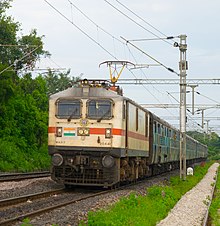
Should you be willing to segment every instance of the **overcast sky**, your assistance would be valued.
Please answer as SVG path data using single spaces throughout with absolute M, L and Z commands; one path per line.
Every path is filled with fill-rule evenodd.
M 61 13 L 56 11 L 43 0 L 14 0 L 8 13 L 21 23 L 22 33 L 26 34 L 36 27 L 39 35 L 44 35 L 45 49 L 49 51 L 52 55 L 51 59 L 42 59 L 39 65 L 40 68 L 62 68 L 71 69 L 71 76 L 78 76 L 83 73 L 82 78 L 91 78 L 109 79 L 108 67 L 104 66 L 99 67 L 100 63 L 107 60 L 124 60 L 140 64 L 156 64 L 149 57 L 138 51 L 130 45 L 126 45 L 121 36 L 129 40 L 138 39 L 150 39 L 158 37 L 187 35 L 187 58 L 189 66 L 187 73 L 187 78 L 220 78 L 219 68 L 220 62 L 220 31 L 219 27 L 220 15 L 220 0 L 214 0 L 134 0 L 119 0 L 95 0 L 91 1 L 81 0 L 46 0 Z M 169 85 L 123 86 L 125 95 L 139 103 L 162 104 L 178 104 L 179 94 L 179 89 L 178 85 Z M 132 42 L 164 65 L 173 69 L 178 72 L 179 52 L 178 48 L 173 47 L 173 41 L 166 42 L 161 40 Z M 133 70 L 133 74 L 126 68 L 120 78 L 160 78 L 164 79 L 173 78 L 178 79 L 177 75 L 160 66 L 152 66 L 147 69 L 139 70 Z M 195 99 L 197 104 L 208 104 L 215 105 L 220 104 L 220 85 L 201 85 L 195 89 L 202 95 L 196 94 Z M 177 109 L 160 110 L 162 109 L 149 109 L 160 116 L 172 117 L 180 115 Z M 211 108 L 206 110 L 204 114 L 210 117 L 220 117 L 220 109 Z M 212 128 L 220 124 L 220 120 L 211 120 L 209 123 Z M 127 10 L 120 3 L 124 4 L 140 17 L 138 18 Z M 192 120 L 189 114 L 188 129 L 192 129 Z M 187 102 L 191 103 L 191 92 L 187 96 Z M 170 120 L 170 123 L 174 124 L 179 122 Z M 179 43 L 179 37 L 173 40 Z M 201 118 L 196 122 L 201 124 Z M 124 13 L 123 15 L 113 7 Z

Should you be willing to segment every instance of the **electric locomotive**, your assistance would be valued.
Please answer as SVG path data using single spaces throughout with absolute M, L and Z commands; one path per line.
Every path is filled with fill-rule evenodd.
M 116 185 L 123 181 L 132 181 L 179 167 L 179 146 L 180 132 L 162 120 L 130 99 L 123 96 L 121 89 L 117 86 L 108 84 L 106 81 L 85 79 L 79 82 L 78 86 L 74 86 L 50 96 L 49 105 L 48 149 L 51 156 L 52 165 L 51 169 L 52 179 L 67 186 L 72 185 L 79 185 L 109 187 Z M 192 163 L 207 158 L 207 147 L 203 145 L 191 138 L 187 136 L 187 163 Z

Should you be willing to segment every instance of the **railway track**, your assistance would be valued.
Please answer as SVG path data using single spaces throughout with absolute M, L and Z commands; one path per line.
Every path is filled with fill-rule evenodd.
M 0 200 L 0 211 L 3 208 L 7 208 L 14 205 L 27 202 L 32 201 L 36 199 L 47 197 L 63 193 L 66 190 L 62 189 L 58 189 L 56 190 L 48 191 L 39 193 L 31 194 L 26 195 L 17 197 L 11 198 Z
M 20 173 L 0 174 L 0 182 L 16 181 L 20 181 L 20 180 L 36 178 L 47 177 L 51 175 L 49 171 L 41 171 L 43 172 L 38 172 L 24 173 Z
M 63 189 L 59 189 L 52 191 L 44 192 L 36 194 L 31 194 L 24 196 L 18 197 L 2 200 L 0 200 L 0 226 L 7 225 L 13 225 L 17 222 L 24 220 L 22 219 L 33 217 L 68 205 L 93 197 L 110 192 L 108 191 L 95 191 L 87 193 L 77 192 L 73 192 Z
M 37 217 L 42 214 L 47 213 L 53 210 L 55 210 L 68 205 L 73 204 L 79 203 L 81 201 L 101 195 L 113 192 L 117 190 L 122 190 L 134 185 L 134 184 L 127 184 L 118 188 L 110 190 L 100 191 L 92 191 L 84 190 L 83 192 L 79 190 L 74 191 L 63 189 L 56 190 L 48 192 L 41 193 L 35 194 L 31 194 L 24 196 L 2 200 L 0 200 L 0 226 L 5 225 L 16 225 L 16 223 L 20 223 L 23 219 L 28 218 L 32 218 Z M 136 185 L 143 182 L 144 181 L 138 181 Z M 145 180 L 148 181 L 153 178 L 149 178 Z

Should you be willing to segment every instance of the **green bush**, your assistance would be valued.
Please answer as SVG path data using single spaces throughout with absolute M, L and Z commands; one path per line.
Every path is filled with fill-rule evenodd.
M 46 146 L 39 149 L 40 150 L 35 149 L 31 151 L 27 149 L 28 150 L 20 149 L 13 141 L 9 141 L 1 139 L 0 140 L 0 171 L 10 172 L 14 171 L 23 172 L 31 171 L 35 170 L 48 169 L 50 164 L 50 159 L 47 150 Z M 31 149 L 30 146 L 29 149 Z
M 217 180 L 215 190 L 214 197 L 211 204 L 209 211 L 209 215 L 211 219 L 213 225 L 220 225 L 220 215 L 219 211 L 220 207 L 220 178 L 219 169 L 218 172 L 218 177 L 216 178 Z

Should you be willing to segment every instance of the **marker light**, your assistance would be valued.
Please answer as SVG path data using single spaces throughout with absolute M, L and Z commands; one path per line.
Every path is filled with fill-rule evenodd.
M 112 132 L 111 128 L 106 128 L 105 133 L 105 138 L 111 138 L 112 136 Z

